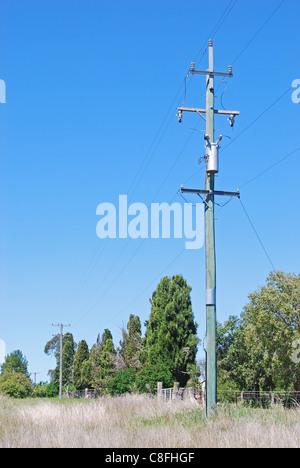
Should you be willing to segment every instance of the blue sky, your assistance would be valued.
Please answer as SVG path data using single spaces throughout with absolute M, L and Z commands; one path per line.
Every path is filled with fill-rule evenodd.
M 129 202 L 184 202 L 176 193 L 181 186 L 203 188 L 205 175 L 198 162 L 205 152 L 203 134 L 185 126 L 205 130 L 205 122 L 197 115 L 184 115 L 184 125 L 177 122 L 176 106 L 205 107 L 205 78 L 200 76 L 185 78 L 191 60 L 205 70 L 209 64 L 205 46 L 211 36 L 214 41 L 215 70 L 224 71 L 232 63 L 234 77 L 223 82 L 216 78 L 216 107 L 241 111 L 233 131 L 224 116 L 216 116 L 216 132 L 231 137 L 223 139 L 216 190 L 241 190 L 242 201 L 275 268 L 288 272 L 299 273 L 299 150 L 264 172 L 299 147 L 300 104 L 292 103 L 292 81 L 300 78 L 299 20 L 300 6 L 298 1 L 216 0 L 210 2 L 187 0 L 94 1 L 90 0 L 0 0 L 0 78 L 6 82 L 6 104 L 0 104 L 0 274 L 1 314 L 0 339 L 5 341 L 7 354 L 18 348 L 27 356 L 30 372 L 40 372 L 38 379 L 47 380 L 47 372 L 55 363 L 42 352 L 45 344 L 57 330 L 51 323 L 70 324 L 75 341 L 86 340 L 90 348 L 105 328 L 111 329 L 116 347 L 131 312 L 140 316 L 143 323 L 150 314 L 149 298 L 163 275 L 182 274 L 192 288 L 192 300 L 200 340 L 205 336 L 205 250 L 184 250 L 184 239 L 114 239 L 100 240 L 96 235 L 96 207 L 103 202 L 117 203 L 119 194 L 128 194 Z M 247 301 L 248 294 L 262 285 L 272 268 L 238 200 L 234 199 L 224 207 L 216 207 L 217 289 L 217 318 L 222 323 L 232 314 L 239 315 Z M 198 356 L 204 355 L 200 344 Z M 191 203 L 199 201 L 189 195 Z

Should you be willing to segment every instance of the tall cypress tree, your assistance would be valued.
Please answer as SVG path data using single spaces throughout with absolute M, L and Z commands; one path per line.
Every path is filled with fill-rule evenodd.
M 123 366 L 129 368 L 133 368 L 137 370 L 141 367 L 140 357 L 142 349 L 141 323 L 139 317 L 131 314 L 128 321 L 127 326 L 127 332 L 124 328 L 122 331 L 122 335 L 123 339 L 120 343 L 119 354 L 123 363 Z
M 89 351 L 88 346 L 85 340 L 81 340 L 79 344 L 76 352 L 74 357 L 73 374 L 73 382 L 76 388 L 79 390 L 89 387 L 89 380 L 88 376 L 86 372 L 87 368 L 84 364 L 89 358 Z
M 111 377 L 114 370 L 115 364 L 115 357 L 116 353 L 113 342 L 111 333 L 109 329 L 105 329 L 102 335 L 98 335 L 97 339 L 97 343 L 92 348 L 90 353 L 91 373 L 91 383 L 94 388 L 101 389 L 105 387 L 109 378 Z
M 195 365 L 195 361 L 198 341 L 196 334 L 197 330 L 197 325 L 194 321 L 190 296 L 191 288 L 181 275 L 176 275 L 171 278 L 165 277 L 161 280 L 153 294 L 150 302 L 152 307 L 149 320 L 146 324 L 146 330 L 143 356 L 145 365 L 165 365 L 171 372 L 175 381 L 180 382 L 181 386 L 185 386 L 189 378 L 189 371 L 191 367 Z

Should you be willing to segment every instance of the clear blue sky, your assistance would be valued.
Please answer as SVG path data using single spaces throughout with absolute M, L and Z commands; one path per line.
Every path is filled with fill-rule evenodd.
M 234 79 L 227 79 L 227 86 L 216 79 L 216 107 L 241 111 L 233 131 L 224 117 L 215 117 L 216 132 L 232 137 L 223 139 L 216 189 L 233 190 L 241 186 L 242 201 L 275 268 L 299 274 L 299 150 L 265 173 L 260 174 L 299 146 L 300 104 L 292 103 L 292 89 L 274 103 L 300 76 L 300 5 L 298 0 L 286 0 L 268 21 L 280 0 L 214 0 L 209 2 L 197 0 L 106 0 L 0 0 L 0 79 L 5 80 L 7 88 L 6 104 L 0 104 L 0 276 L 1 309 L 0 338 L 5 341 L 7 354 L 19 348 L 27 358 L 30 372 L 40 372 L 38 379 L 47 380 L 47 371 L 55 365 L 43 352 L 45 343 L 58 331 L 51 323 L 71 324 L 75 342 L 85 339 L 91 348 L 99 334 L 109 327 L 117 345 L 130 313 L 139 315 L 143 323 L 150 314 L 149 298 L 163 275 L 182 274 L 192 288 L 192 300 L 200 340 L 205 336 L 205 250 L 184 250 L 184 239 L 101 240 L 96 237 L 96 206 L 102 202 L 117 202 L 119 194 L 128 194 L 129 200 L 143 203 L 183 201 L 176 193 L 181 186 L 204 188 L 204 171 L 199 170 L 198 159 L 204 155 L 204 136 L 178 123 L 175 109 L 180 105 L 204 107 L 205 77 L 188 78 L 185 94 L 184 79 L 191 61 L 200 62 L 199 68 L 206 69 L 208 60 L 205 50 L 208 38 L 214 38 L 215 70 L 226 71 L 228 65 L 233 64 Z M 261 286 L 272 268 L 238 200 L 234 199 L 225 207 L 216 209 L 217 287 L 217 318 L 222 323 L 232 314 L 239 315 L 247 301 L 248 294 Z M 205 130 L 205 123 L 196 115 L 184 115 L 185 125 Z M 204 354 L 199 345 L 199 357 Z

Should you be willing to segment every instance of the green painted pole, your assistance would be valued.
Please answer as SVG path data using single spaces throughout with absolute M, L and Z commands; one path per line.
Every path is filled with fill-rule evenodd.
M 214 209 L 214 195 L 207 195 L 205 206 L 205 238 L 206 260 L 206 415 L 210 416 L 216 407 L 217 401 L 217 372 L 216 349 L 216 269 L 215 246 Z M 206 88 L 206 134 L 209 136 L 210 142 L 214 142 L 214 77 L 211 75 L 207 75 Z M 214 191 L 214 173 L 210 173 L 206 172 L 205 189 Z M 209 40 L 209 71 L 213 71 L 213 41 Z

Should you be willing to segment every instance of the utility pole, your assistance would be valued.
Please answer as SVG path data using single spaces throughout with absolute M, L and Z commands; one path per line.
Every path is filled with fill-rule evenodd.
M 215 191 L 215 175 L 219 170 L 219 144 L 222 139 L 222 134 L 215 144 L 214 118 L 215 114 L 224 114 L 229 116 L 230 125 L 233 126 L 235 117 L 240 112 L 236 111 L 215 110 L 214 105 L 214 76 L 232 77 L 232 67 L 228 66 L 228 73 L 214 72 L 213 49 L 213 41 L 209 40 L 208 52 L 209 58 L 209 68 L 205 71 L 195 70 L 195 64 L 191 63 L 190 74 L 206 75 L 206 109 L 181 107 L 178 108 L 178 118 L 180 123 L 182 120 L 182 111 L 197 112 L 206 122 L 206 133 L 205 137 L 206 145 L 206 152 L 205 156 L 206 164 L 205 190 L 180 188 L 182 193 L 195 193 L 199 195 L 205 195 L 205 241 L 206 263 L 206 400 L 206 413 L 208 417 L 215 409 L 217 402 L 217 370 L 216 347 L 216 263 L 215 244 L 214 199 L 216 195 L 229 196 L 240 196 L 239 191 L 235 192 Z M 207 114 L 205 118 L 202 114 Z
M 60 368 L 59 387 L 59 399 L 62 399 L 62 356 L 63 342 L 62 344 L 63 338 L 63 327 L 69 327 L 72 325 L 68 324 L 69 325 L 58 324 L 56 325 L 52 324 L 52 326 L 56 326 L 60 327 Z
M 35 372 L 33 373 L 34 377 L 34 384 L 36 387 L 36 375 L 40 374 L 40 372 Z
M 206 391 L 206 402 L 207 414 L 214 408 L 217 402 L 217 371 L 216 348 L 216 266 L 215 243 L 214 208 L 214 195 L 213 193 L 206 196 L 205 213 L 205 238 L 206 260 L 206 322 L 207 326 L 206 333 Z M 214 77 L 207 74 L 206 81 L 206 132 L 207 140 L 214 142 Z M 213 192 L 215 183 L 215 172 L 206 172 L 205 189 Z M 209 71 L 213 72 L 213 43 L 210 39 L 209 46 Z

